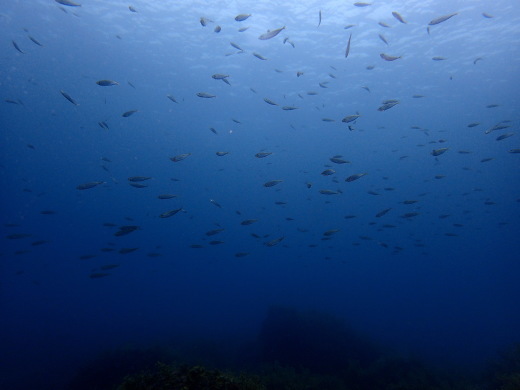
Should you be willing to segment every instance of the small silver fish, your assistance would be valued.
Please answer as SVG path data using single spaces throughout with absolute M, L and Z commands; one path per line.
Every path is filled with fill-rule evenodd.
M 388 55 L 384 53 L 381 53 L 380 56 L 383 59 L 387 61 L 394 61 L 401 58 L 401 56 L 394 56 Z
M 97 85 L 102 86 L 110 86 L 119 85 L 119 83 L 115 81 L 111 80 L 100 80 L 96 82 Z
M 79 105 L 69 94 L 62 90 L 60 90 L 60 92 L 68 101 L 77 106 Z
M 251 15 L 252 14 L 240 14 L 238 15 L 234 18 L 234 20 L 239 22 L 247 20 Z
M 258 39 L 263 40 L 267 40 L 272 38 L 279 34 L 279 33 L 287 27 L 283 26 L 282 28 L 274 29 L 276 30 L 269 31 L 265 33 L 260 35 Z
M 396 19 L 402 23 L 406 24 L 407 23 L 404 19 L 399 13 L 394 11 L 393 13 L 392 11 L 392 14 Z
M 200 92 L 196 94 L 198 97 L 205 98 L 215 98 L 216 96 L 217 95 L 213 95 L 205 92 Z
M 458 14 L 459 13 L 452 13 L 454 14 L 445 15 L 432 20 L 432 21 L 429 22 L 429 26 L 431 26 L 436 25 L 448 20 L 449 19 Z
M 346 50 L 345 54 L 345 58 L 347 58 L 349 54 L 350 50 L 351 42 L 352 34 L 350 34 Z

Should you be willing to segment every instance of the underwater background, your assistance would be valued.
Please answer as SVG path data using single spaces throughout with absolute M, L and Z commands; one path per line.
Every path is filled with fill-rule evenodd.
M 150 354 L 149 362 L 174 360 L 256 372 L 258 366 L 273 363 L 333 376 L 354 361 L 369 366 L 383 355 L 419 361 L 431 370 L 478 377 L 494 359 L 520 342 L 520 114 L 520 8 L 517 1 L 375 1 L 367 3 L 339 1 L 118 1 L 84 0 L 79 7 L 66 0 L 9 0 L 0 7 L 0 103 L 2 202 L 0 278 L 0 388 L 5 389 L 80 389 L 81 376 L 98 379 L 89 389 L 112 389 L 123 376 L 108 379 L 85 368 L 127 357 L 134 373 L 140 371 L 142 355 Z M 349 388 L 347 378 L 329 387 Z

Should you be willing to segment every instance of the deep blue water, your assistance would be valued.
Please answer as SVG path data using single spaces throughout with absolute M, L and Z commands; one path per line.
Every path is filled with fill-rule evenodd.
M 188 340 L 220 340 L 241 345 L 257 339 L 270 307 L 280 306 L 303 311 L 312 310 L 337 317 L 375 343 L 403 355 L 418 357 L 437 367 L 480 369 L 501 350 L 520 342 L 520 153 L 520 114 L 520 9 L 516 1 L 375 1 L 365 8 L 341 1 L 132 2 L 133 13 L 123 1 L 84 0 L 81 7 L 61 6 L 52 0 L 4 1 L 0 10 L 2 226 L 0 269 L 0 387 L 7 389 L 64 389 L 80 367 L 104 351 L 129 346 L 169 345 Z M 259 35 L 283 26 L 287 27 L 271 40 L 258 40 Z M 452 18 L 426 29 L 430 20 L 457 12 Z M 136 189 L 127 178 L 136 176 L 151 177 Z M 128 235 L 114 236 L 121 226 L 139 226 Z M 378 111 L 384 100 L 399 100 L 393 108 Z M 102 87 L 97 80 L 115 80 L 119 85 Z M 240 12 L 253 14 L 243 22 L 233 20 Z M 392 62 L 381 59 L 380 53 L 402 57 Z M 98 181 L 100 185 L 80 191 L 77 186 Z M 161 213 L 181 208 L 176 215 L 161 219 Z M 329 161 L 335 155 L 349 161 L 343 165 Z M 229 85 L 211 75 L 228 74 Z M 348 115 L 361 115 L 352 123 L 341 122 Z M 362 173 L 367 174 L 349 183 L 345 178 Z M 173 199 L 157 199 L 159 194 L 176 194 Z M 283 180 L 273 187 L 263 186 L 270 180 Z M 398 10 L 407 24 L 391 16 Z M 213 94 L 215 98 L 199 98 L 198 92 Z M 191 154 L 177 163 L 170 157 Z M 59 91 L 65 91 L 78 105 L 67 100 Z M 272 152 L 265 158 L 254 157 L 258 152 Z M 447 148 L 446 152 L 434 157 L 432 151 Z M 334 175 L 321 175 L 325 169 L 335 169 Z M 250 225 L 240 225 L 246 219 L 258 220 Z M 351 33 L 350 54 L 344 54 Z M 139 248 L 123 255 L 121 248 Z M 199 18 L 211 19 L 204 28 Z M 265 244 L 282 237 L 276 245 Z

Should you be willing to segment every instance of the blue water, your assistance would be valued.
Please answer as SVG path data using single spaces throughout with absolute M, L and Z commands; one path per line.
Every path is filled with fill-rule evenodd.
M 520 119 L 520 9 L 515 1 L 376 1 L 364 8 L 342 1 L 133 1 L 134 13 L 125 1 L 84 0 L 81 7 L 63 6 L 51 0 L 3 1 L 0 12 L 2 227 L 0 267 L 0 387 L 4 389 L 65 389 L 80 368 L 104 351 L 125 347 L 169 346 L 190 340 L 218 340 L 242 346 L 257 338 L 271 306 L 330 314 L 392 353 L 419 358 L 437 368 L 479 370 L 500 351 L 520 342 L 520 163 L 518 126 Z M 129 185 L 132 176 L 149 176 L 140 189 Z M 426 29 L 431 19 L 457 12 L 452 18 Z M 120 226 L 140 227 L 125 236 L 114 236 Z M 259 40 L 260 35 L 287 26 L 273 39 Z M 384 112 L 377 109 L 389 98 L 400 102 Z M 103 88 L 95 83 L 106 78 L 119 84 Z M 229 85 L 210 76 L 219 73 L 228 75 Z M 241 23 L 233 19 L 240 12 L 253 15 Z M 335 164 L 329 158 L 339 155 L 351 163 Z M 183 208 L 170 218 L 159 218 L 163 212 Z M 402 57 L 392 62 L 381 59 L 380 53 Z M 77 185 L 98 181 L 94 188 L 78 190 Z M 344 179 L 359 172 L 367 174 L 349 183 Z M 342 117 L 360 115 L 356 122 L 342 123 Z M 191 154 L 180 162 L 171 162 L 171 156 Z M 195 95 L 201 91 L 217 96 L 205 99 Z M 329 177 L 320 174 L 328 167 L 337 172 Z M 239 224 L 246 218 L 259 220 L 249 226 Z M 283 180 L 272 188 L 263 185 L 270 180 Z M 255 158 L 257 152 L 273 152 L 266 158 Z M 165 200 L 156 196 L 169 193 L 178 197 Z M 509 127 L 485 133 L 499 123 Z M 139 248 L 128 254 L 118 253 L 122 248 Z M 60 94 L 60 89 L 69 94 L 77 106 Z M 398 10 L 407 24 L 391 16 Z M 436 158 L 432 150 L 449 148 Z M 351 33 L 349 57 L 344 54 Z M 212 20 L 203 28 L 200 17 Z M 205 232 L 225 229 L 210 237 Z M 265 244 L 283 237 L 275 246 Z M 280 105 L 267 105 L 265 97 Z M 139 110 L 126 118 L 122 113 Z

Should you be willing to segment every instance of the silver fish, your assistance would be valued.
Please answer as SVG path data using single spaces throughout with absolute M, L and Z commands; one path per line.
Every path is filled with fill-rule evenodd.
M 12 42 L 12 43 L 16 50 L 23 54 L 24 54 L 26 53 L 22 51 L 18 45 L 13 39 Z
M 380 56 L 383 59 L 387 61 L 394 61 L 401 58 L 401 56 L 394 56 L 388 55 L 384 53 L 381 53 Z
M 265 183 L 264 182 L 264 187 L 272 187 L 284 181 L 282 180 L 272 180 L 270 181 L 269 181 Z
M 347 182 L 351 182 L 356 180 L 368 174 L 366 173 L 360 173 L 349 176 L 344 180 Z
M 262 99 L 267 103 L 271 105 L 273 105 L 277 106 L 278 104 L 271 100 L 267 98 Z
M 167 218 L 172 216 L 176 214 L 180 211 L 184 209 L 181 208 L 177 208 L 179 209 L 175 209 L 168 211 L 167 211 L 159 215 L 161 216 L 158 217 L 163 218 Z
M 174 162 L 178 162 L 183 160 L 190 156 L 192 154 L 190 153 L 186 153 L 184 154 L 177 155 L 175 156 L 170 158 L 170 160 Z
M 198 97 L 205 98 L 215 98 L 216 96 L 217 95 L 213 95 L 205 92 L 200 92 L 196 94 Z
M 29 39 L 34 43 L 40 46 L 44 46 L 41 43 L 31 36 L 28 36 Z
M 62 5 L 68 6 L 77 7 L 81 6 L 81 4 L 76 3 L 70 0 L 56 0 L 54 1 Z
M 406 24 L 407 23 L 404 19 L 399 13 L 394 11 L 393 13 L 392 11 L 392 14 L 396 19 L 402 23 Z
M 254 56 L 259 59 L 262 60 L 267 60 L 267 58 L 266 58 L 261 55 L 257 53 L 253 53 L 253 57 Z
M 60 90 L 60 92 L 68 101 L 77 106 L 78 105 L 79 105 L 69 94 L 62 90 Z
M 175 98 L 175 97 L 171 95 L 167 95 L 167 98 L 171 100 L 173 102 L 178 104 L 178 102 Z
M 276 30 L 269 31 L 261 35 L 260 35 L 258 39 L 263 40 L 267 40 L 272 38 L 279 34 L 279 33 L 287 27 L 283 26 L 282 28 L 274 29 Z
M 347 58 L 349 54 L 350 50 L 351 42 L 352 34 L 350 34 L 346 50 L 345 54 L 345 58 Z
M 119 83 L 115 81 L 109 80 L 100 80 L 96 82 L 97 85 L 102 86 L 110 86 L 119 85 Z
M 92 188 L 104 183 L 106 182 L 100 181 L 92 181 L 94 182 L 89 182 L 82 184 L 78 185 L 76 188 L 79 190 L 84 190 Z
M 439 24 L 449 19 L 458 14 L 459 13 L 452 13 L 454 14 L 445 15 L 432 20 L 432 21 L 429 22 L 429 26 L 431 26 Z
M 361 116 L 359 115 L 351 115 L 344 117 L 341 122 L 348 123 L 352 122 L 356 120 Z
M 136 109 L 131 110 L 127 111 L 122 114 L 122 117 L 129 117 L 135 113 L 139 111 Z
M 235 21 L 238 21 L 239 22 L 247 20 L 251 15 L 252 14 L 240 14 L 235 17 Z

